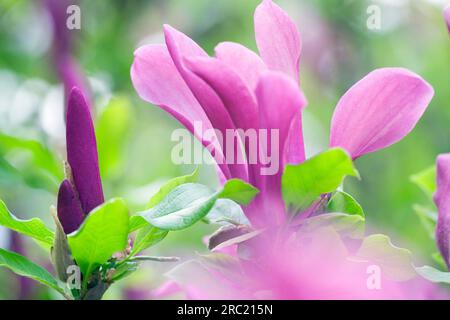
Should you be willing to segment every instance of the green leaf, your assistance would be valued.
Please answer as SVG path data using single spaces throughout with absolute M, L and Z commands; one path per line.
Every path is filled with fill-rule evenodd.
M 49 229 L 45 225 L 40 219 L 36 218 L 29 220 L 23 220 L 19 219 L 9 212 L 5 204 L 0 199 L 0 225 L 15 231 L 33 238 L 41 242 L 51 246 L 54 240 L 54 233 Z
M 450 284 L 450 272 L 444 272 L 436 269 L 430 266 L 424 266 L 422 267 L 416 267 L 416 269 L 415 269 L 420 276 L 431 282 L 436 283 L 441 283 Z
M 240 204 L 244 205 L 248 205 L 259 192 L 259 190 L 251 185 L 239 179 L 231 179 L 226 182 L 222 191 L 219 195 L 219 198 L 228 199 L 232 200 Z
M 184 229 L 203 219 L 213 206 L 218 197 L 218 193 L 213 192 L 210 188 L 200 184 L 188 183 L 179 186 L 172 190 L 165 198 L 152 208 L 140 214 L 145 220 L 153 226 L 161 229 L 171 231 Z
M 328 213 L 309 218 L 302 221 L 300 226 L 301 226 L 300 232 L 311 232 L 320 228 L 331 227 L 342 236 L 346 236 L 355 239 L 359 239 L 363 237 L 365 229 L 365 220 L 362 216 L 358 215 L 351 215 L 343 213 Z
M 218 199 L 214 206 L 204 219 L 206 223 L 217 224 L 222 224 L 245 225 L 251 225 L 244 213 L 242 209 L 238 204 L 231 200 L 227 199 Z
M 410 177 L 410 180 L 414 183 L 430 198 L 432 198 L 433 195 L 436 191 L 436 169 L 434 165 Z
M 27 277 L 39 282 L 55 290 L 64 295 L 64 290 L 59 286 L 57 281 L 48 271 L 36 264 L 29 260 L 25 257 L 15 253 L 0 248 L 0 265 L 9 269 L 15 273 L 21 276 Z
M 130 227 L 129 232 L 134 232 L 144 227 L 149 225 L 147 221 L 141 216 L 137 214 L 136 215 L 130 216 L 129 227 Z
M 412 255 L 409 250 L 397 247 L 392 244 L 390 239 L 386 235 L 376 234 L 365 238 L 355 257 L 364 259 L 376 264 L 379 265 L 382 270 L 387 276 L 396 281 L 406 281 L 412 279 L 417 275 L 412 262 Z
M 113 199 L 96 208 L 90 213 L 77 231 L 68 236 L 69 245 L 74 259 L 79 266 L 83 275 L 87 278 L 95 268 L 109 260 L 113 254 L 121 251 L 125 249 L 127 245 L 129 226 L 129 217 L 127 207 L 122 199 Z
M 287 206 L 297 211 L 306 209 L 323 194 L 329 193 L 335 191 L 341 184 L 347 175 L 358 177 L 358 173 L 354 167 L 352 159 L 343 149 L 337 148 L 332 148 L 298 165 L 287 165 L 282 178 L 282 192 L 284 200 Z
M 358 215 L 364 218 L 365 214 L 360 204 L 349 194 L 342 191 L 337 191 L 332 197 L 329 202 L 327 208 L 327 212 L 345 213 L 353 215 Z
M 413 208 L 416 214 L 419 218 L 421 222 L 428 234 L 431 239 L 435 239 L 435 233 L 437 221 L 438 214 L 434 211 L 427 208 L 421 205 L 415 204 Z
M 183 176 L 177 177 L 169 181 L 161 187 L 157 193 L 151 198 L 147 207 L 147 209 L 149 209 L 153 207 L 161 201 L 175 188 L 183 184 L 190 183 L 195 183 L 198 179 L 199 171 L 197 167 L 192 174 Z
M 158 243 L 164 239 L 167 235 L 169 231 L 159 229 L 151 225 L 148 225 L 143 228 L 139 230 L 135 239 L 132 252 L 131 253 L 131 257 L 138 253 Z
M 60 161 L 56 156 L 38 141 L 21 139 L 0 133 L 0 167 L 0 176 L 8 177 L 18 181 L 22 180 L 31 187 L 44 189 L 54 193 L 58 189 L 59 181 L 63 180 L 64 175 Z
M 183 184 L 187 183 L 196 182 L 198 178 L 199 171 L 197 167 L 192 174 L 183 176 L 177 177 L 169 181 L 161 187 L 157 193 L 153 195 L 148 204 L 146 209 L 150 209 L 161 201 L 175 188 Z M 147 221 L 143 217 L 139 215 L 134 215 L 130 217 L 130 233 L 149 225 Z
M 120 97 L 112 99 L 96 120 L 96 133 L 99 157 L 99 163 L 101 171 L 101 176 L 106 179 L 114 179 L 121 176 L 124 173 L 125 167 L 123 163 L 125 159 L 124 155 L 128 154 L 124 150 L 130 130 L 133 116 L 133 109 L 128 100 L 123 97 Z

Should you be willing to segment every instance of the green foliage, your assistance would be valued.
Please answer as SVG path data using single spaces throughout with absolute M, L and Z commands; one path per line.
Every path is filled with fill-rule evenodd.
M 436 190 L 436 169 L 434 165 L 410 177 L 410 180 L 414 183 L 431 199 Z
M 431 282 L 436 283 L 450 284 L 450 272 L 444 272 L 434 268 L 430 266 L 424 266 L 422 267 L 416 267 L 416 269 L 415 269 L 420 276 L 427 280 Z
M 295 211 L 305 210 L 323 194 L 329 193 L 335 191 L 341 184 L 347 175 L 358 177 L 358 173 L 354 167 L 351 157 L 342 149 L 338 148 L 334 148 L 326 151 L 298 165 L 287 165 L 282 178 L 282 191 L 284 200 L 287 206 Z
M 330 212 L 343 213 L 347 213 L 353 215 L 358 215 L 364 218 L 365 215 L 362 207 L 352 196 L 345 192 L 341 191 L 337 191 L 331 198 L 328 203 L 327 207 L 327 211 Z
M 29 220 L 23 220 L 19 219 L 9 212 L 5 204 L 0 200 L 0 225 L 20 233 L 28 236 L 46 245 L 51 246 L 54 240 L 54 233 L 46 227 L 44 223 L 38 218 L 34 218 Z
M 56 158 L 54 154 L 39 142 L 31 140 L 27 140 L 0 133 L 0 177 L 5 177 L 8 179 L 13 179 L 13 182 L 23 181 L 28 185 L 34 188 L 38 188 L 47 190 L 54 193 L 58 187 L 58 183 L 63 177 L 63 172 L 61 162 Z
M 27 277 L 39 282 L 55 290 L 64 295 L 64 290 L 59 286 L 57 281 L 48 271 L 22 256 L 13 252 L 8 251 L 0 248 L 0 266 L 5 267 L 9 269 L 15 273 L 21 276 Z
M 77 231 L 68 236 L 68 240 L 72 255 L 86 279 L 96 268 L 109 260 L 113 254 L 124 250 L 127 246 L 129 226 L 129 219 L 128 210 L 123 200 L 119 199 L 115 199 L 107 202 L 91 212 Z
M 160 188 L 158 192 L 154 195 L 153 195 L 148 204 L 147 209 L 149 209 L 153 207 L 161 201 L 175 188 L 183 184 L 188 183 L 192 183 L 197 182 L 198 178 L 199 172 L 198 168 L 196 168 L 193 173 L 188 175 L 177 177 L 169 181 Z
M 132 256 L 158 243 L 164 239 L 167 235 L 169 231 L 159 229 L 156 227 L 147 224 L 146 226 L 139 230 L 134 241 L 133 249 L 130 256 Z
M 227 182 L 221 191 L 215 192 L 204 185 L 192 183 L 183 184 L 170 191 L 165 198 L 152 208 L 140 214 L 148 223 L 155 227 L 165 230 L 172 231 L 185 229 L 205 217 L 219 198 L 224 198 L 228 197 L 244 203 L 250 202 L 254 195 L 256 195 L 255 189 L 246 183 L 240 180 L 235 179 Z
M 114 179 L 119 177 L 123 174 L 124 166 L 124 158 L 126 155 L 125 149 L 128 139 L 128 134 L 130 130 L 133 116 L 132 111 L 133 110 L 128 100 L 122 96 L 111 100 L 107 107 L 101 113 L 96 122 L 95 128 L 98 148 L 101 176 L 105 179 Z
M 251 185 L 242 181 L 238 179 L 232 179 L 227 181 L 225 186 L 221 193 L 219 194 L 219 198 L 224 199 L 229 199 L 234 201 L 237 203 L 244 205 L 248 205 L 259 192 L 259 190 Z

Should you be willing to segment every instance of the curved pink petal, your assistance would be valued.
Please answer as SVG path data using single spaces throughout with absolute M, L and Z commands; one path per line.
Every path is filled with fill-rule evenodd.
M 354 159 L 364 154 L 376 151 L 392 145 L 406 136 L 414 127 L 423 114 L 430 102 L 434 94 L 433 88 L 419 76 L 405 69 L 399 68 L 386 68 L 373 71 L 348 90 L 340 100 L 335 110 L 331 124 L 330 147 L 343 147 L 351 154 Z
M 198 58 L 186 60 L 186 64 L 189 69 L 211 87 L 217 93 L 226 109 L 230 115 L 233 122 L 238 129 L 249 130 L 255 130 L 259 128 L 258 117 L 258 110 L 255 97 L 246 84 L 239 76 L 236 72 L 221 61 L 215 58 Z M 246 142 L 245 149 L 247 156 L 249 156 L 249 146 Z
M 170 114 L 176 119 L 200 140 L 206 147 L 211 142 L 203 139 L 205 131 L 213 129 L 212 125 L 200 105 L 179 73 L 167 49 L 164 45 L 146 45 L 136 50 L 133 64 L 131 70 L 131 77 L 134 88 L 142 99 L 150 103 L 157 105 Z M 230 173 L 226 165 L 221 165 L 220 168 L 224 176 L 230 177 Z M 196 122 L 202 124 L 203 132 L 195 132 L 194 125 Z M 221 152 L 221 149 L 215 152 Z
M 449 269 L 450 267 L 450 229 L 450 154 L 438 155 L 437 162 L 437 191 L 434 198 L 439 213 L 436 232 L 436 239 L 438 247 Z
M 187 59 L 186 62 L 189 69 L 211 87 L 217 94 L 226 108 L 237 128 L 240 128 L 245 130 L 258 128 L 258 109 L 254 95 L 246 84 L 234 70 L 221 61 L 215 58 L 197 58 L 195 59 Z
M 75 186 L 77 191 L 83 212 L 87 214 L 104 202 L 103 192 L 99 169 L 96 139 L 90 111 L 82 92 L 78 88 L 73 88 L 70 94 L 68 104 L 66 122 L 66 135 L 67 157 L 71 170 Z
M 266 64 L 270 69 L 283 72 L 290 76 L 297 81 L 299 80 L 299 70 L 301 50 L 302 47 L 300 34 L 295 24 L 290 18 L 285 11 L 284 11 L 270 0 L 264 0 L 256 9 L 254 18 L 255 22 L 255 28 L 256 40 L 259 51 L 262 58 Z
M 191 72 L 184 64 L 184 60 L 188 58 L 196 58 L 200 57 L 205 58 L 209 56 L 193 40 L 181 32 L 168 25 L 164 25 L 164 31 L 167 48 L 176 67 L 179 73 L 199 103 L 214 128 L 225 134 L 227 129 L 235 129 L 236 127 L 221 100 L 210 86 Z M 231 176 L 235 176 L 243 178 L 246 176 L 246 172 L 244 172 L 242 166 L 238 167 L 234 166 L 226 169 L 231 171 Z M 221 146 L 221 150 L 215 151 L 224 154 L 222 150 L 226 150 L 226 142 L 224 141 Z M 230 173 L 226 177 L 230 178 Z M 226 167 L 223 163 L 221 166 Z
M 444 10 L 444 18 L 446 22 L 449 33 L 450 33 L 450 5 L 448 5 Z
M 224 42 L 215 47 L 215 51 L 216 57 L 234 70 L 245 82 L 252 91 L 256 88 L 260 77 L 263 72 L 267 70 L 267 67 L 259 56 L 255 53 L 241 44 L 230 42 Z
M 278 162 L 278 171 L 262 173 L 258 178 L 261 180 L 257 184 L 261 189 L 261 197 L 264 197 L 265 205 L 269 206 L 272 210 L 267 210 L 270 214 L 277 217 L 279 222 L 284 216 L 284 205 L 281 194 L 281 177 L 284 170 L 285 162 L 285 153 L 288 147 L 287 143 L 292 124 L 297 121 L 295 117 L 299 115 L 306 104 L 304 97 L 296 82 L 289 77 L 279 72 L 266 72 L 261 78 L 256 90 L 256 94 L 259 108 L 259 116 L 261 128 L 267 129 L 269 134 L 268 144 L 259 146 L 265 150 L 264 154 L 268 155 L 272 158 L 269 166 L 274 167 L 274 161 Z M 270 143 L 272 132 L 271 130 L 277 130 L 278 134 L 278 149 Z M 301 131 L 295 133 L 298 141 L 303 141 L 302 135 Z M 303 145 L 301 151 L 303 154 Z
M 284 151 L 284 164 L 299 164 L 305 161 L 305 151 L 303 135 L 302 117 L 301 110 L 294 116 L 289 133 L 287 138 L 286 145 Z M 306 107 L 306 100 L 303 101 Z

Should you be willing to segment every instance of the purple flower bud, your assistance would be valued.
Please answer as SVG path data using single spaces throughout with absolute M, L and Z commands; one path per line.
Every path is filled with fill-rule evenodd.
M 58 218 L 66 234 L 69 234 L 77 230 L 82 223 L 84 219 L 84 214 L 81 208 L 81 206 L 76 194 L 71 184 L 68 180 L 64 180 L 60 186 L 58 195 L 58 199 L 57 208 Z
M 69 97 L 66 120 L 66 134 L 67 156 L 68 162 L 71 168 L 74 183 L 77 190 L 83 212 L 87 214 L 96 207 L 103 203 L 104 199 L 99 169 L 96 139 L 93 125 L 89 108 L 81 91 L 77 88 L 73 88 Z

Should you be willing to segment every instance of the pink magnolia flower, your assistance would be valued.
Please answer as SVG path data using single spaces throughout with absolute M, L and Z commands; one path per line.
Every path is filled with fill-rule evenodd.
M 171 114 L 202 141 L 205 146 L 211 145 L 194 128 L 195 121 L 201 121 L 204 130 L 214 128 L 223 133 L 228 129 L 279 129 L 279 155 L 280 167 L 276 174 L 271 176 L 262 175 L 260 169 L 265 166 L 260 161 L 253 165 L 249 160 L 248 145 L 244 145 L 248 164 L 218 164 L 221 179 L 240 178 L 259 188 L 261 192 L 252 204 L 245 211 L 253 224 L 282 223 L 285 219 L 285 209 L 281 194 L 281 176 L 286 164 L 298 164 L 305 160 L 302 126 L 302 111 L 307 103 L 299 87 L 300 58 L 302 46 L 300 34 L 295 24 L 284 11 L 270 0 L 264 0 L 257 8 L 254 16 L 256 39 L 259 55 L 239 44 L 230 42 L 220 43 L 215 49 L 215 57 L 210 57 L 192 39 L 168 25 L 164 25 L 165 44 L 146 45 L 136 50 L 131 72 L 131 76 L 134 87 L 143 100 L 159 106 Z M 383 68 L 371 72 L 347 91 L 338 103 L 331 124 L 330 147 L 343 147 L 355 159 L 365 154 L 390 146 L 405 137 L 414 127 L 426 109 L 434 93 L 432 87 L 419 76 L 410 71 L 400 68 Z M 227 147 L 225 143 L 210 150 L 212 154 L 226 154 Z

